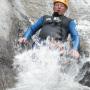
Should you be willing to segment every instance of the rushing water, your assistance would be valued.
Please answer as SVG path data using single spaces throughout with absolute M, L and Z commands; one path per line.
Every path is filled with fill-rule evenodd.
M 15 56 L 14 63 L 14 67 L 18 70 L 18 74 L 17 78 L 18 82 L 16 83 L 16 87 L 10 90 L 90 90 L 90 88 L 82 85 L 78 83 L 78 80 L 76 78 L 79 72 L 79 70 L 83 65 L 85 62 L 90 61 L 89 58 L 81 58 L 79 63 L 78 64 L 77 60 L 69 58 L 70 57 L 64 56 L 60 56 L 60 52 L 59 50 L 54 48 L 50 48 L 50 45 L 48 39 L 46 42 L 39 44 L 38 42 L 36 47 L 32 49 L 27 51 L 27 50 L 20 54 Z M 82 76 L 84 75 L 80 75 L 83 77 L 79 77 L 79 79 L 84 77 Z M 68 53 L 66 51 L 65 55 Z
M 78 30 L 80 35 L 81 43 L 81 47 L 82 51 L 81 55 L 80 62 L 76 62 L 78 61 L 70 58 L 71 57 L 64 56 L 60 56 L 59 53 L 58 49 L 50 48 L 48 47 L 49 43 L 49 42 L 46 41 L 46 46 L 41 44 L 38 44 L 39 46 L 27 51 L 27 50 L 15 55 L 14 59 L 12 60 L 14 53 L 14 49 L 12 44 L 16 36 L 17 39 L 17 32 L 20 26 L 16 24 L 18 24 L 22 23 L 23 19 L 27 22 L 28 16 L 36 20 L 36 19 L 45 14 L 50 14 L 52 11 L 52 0 L 0 0 L 0 90 L 6 90 L 6 88 L 12 88 L 8 90 L 12 90 L 60 90 L 90 90 L 90 64 L 85 64 L 86 62 L 90 62 L 90 14 L 90 0 L 70 0 L 70 5 L 69 9 L 66 14 L 68 16 L 76 18 L 78 22 Z M 23 28 L 27 24 L 23 25 L 21 24 L 21 28 Z M 18 23 L 18 20 L 20 20 L 20 23 Z M 15 69 L 13 71 L 13 67 L 14 66 Z M 80 81 L 83 84 L 79 84 Z M 12 62 L 13 64 L 13 66 L 12 67 Z M 67 53 L 68 52 L 64 53 L 67 54 Z M 17 73 L 17 78 L 16 76 Z
M 30 50 L 27 50 L 15 56 L 14 61 L 14 68 L 18 70 L 16 79 L 18 80 L 15 87 L 8 90 L 90 90 L 90 88 L 86 86 L 84 86 L 78 83 L 79 80 L 83 78 L 85 73 L 83 73 L 78 76 L 79 71 L 82 66 L 87 62 L 90 61 L 90 57 L 87 57 L 87 59 L 83 53 L 83 55 L 80 59 L 80 61 L 78 64 L 77 60 L 71 58 L 66 56 L 60 56 L 59 53 L 60 53 L 58 49 L 50 48 L 49 47 L 49 42 L 47 41 L 44 43 L 47 45 L 40 44 L 38 43 L 36 47 Z M 87 17 L 89 13 L 88 14 L 83 16 L 83 15 L 80 14 L 81 16 L 78 21 L 78 27 L 80 36 L 88 45 L 89 46 L 90 41 L 90 37 L 88 31 L 90 28 L 90 22 Z M 82 5 L 84 6 L 86 5 L 84 1 L 86 0 L 84 0 L 81 2 L 85 4 Z M 73 0 L 71 1 L 74 3 L 76 3 Z M 75 1 L 78 3 L 78 0 Z M 64 53 L 67 54 L 67 53 L 68 52 Z M 50 7 L 50 4 L 49 5 Z M 89 7 L 89 4 L 88 5 Z M 90 48 L 89 49 L 90 51 Z

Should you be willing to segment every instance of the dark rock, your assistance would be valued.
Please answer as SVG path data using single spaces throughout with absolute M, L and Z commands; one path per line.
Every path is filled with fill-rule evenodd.
M 86 86 L 90 87 L 90 62 L 86 62 L 83 66 L 80 71 L 83 75 L 84 72 L 84 77 L 78 82 Z

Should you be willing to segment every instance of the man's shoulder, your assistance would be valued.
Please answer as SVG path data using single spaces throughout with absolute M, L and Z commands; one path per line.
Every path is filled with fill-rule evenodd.
M 64 15 L 65 20 L 66 18 L 68 22 L 72 23 L 77 24 L 77 20 L 76 19 L 65 16 Z
M 68 21 L 72 21 L 73 19 L 69 17 L 65 16 L 62 17 Z
M 51 21 L 52 21 L 52 16 L 50 15 L 45 15 L 43 16 L 44 22 Z

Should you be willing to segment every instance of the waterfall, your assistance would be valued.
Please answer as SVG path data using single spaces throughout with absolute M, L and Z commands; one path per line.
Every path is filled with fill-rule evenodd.
M 19 54 L 15 56 L 14 63 L 15 68 L 18 70 L 18 74 L 17 79 L 18 81 L 15 88 L 9 89 L 10 90 L 42 90 L 74 90 L 90 90 L 90 88 L 82 85 L 78 83 L 78 76 L 79 78 L 80 79 L 82 79 L 85 73 L 83 73 L 80 75 L 79 72 L 80 69 L 83 65 L 85 63 L 88 61 L 90 61 L 89 58 L 81 58 L 80 63 L 77 63 L 77 60 L 72 59 L 65 56 L 60 56 L 59 52 L 61 52 L 57 49 L 51 48 L 49 46 L 49 42 L 46 41 L 46 42 L 39 44 L 35 47 L 32 49 L 27 51 L 27 50 L 22 53 Z M 77 75 L 79 74 L 79 76 Z
M 14 55 L 14 49 L 12 44 L 15 38 L 18 38 L 16 37 L 18 26 L 17 28 L 18 21 L 22 22 L 26 25 L 27 20 L 24 23 L 24 20 L 31 18 L 35 20 L 39 18 L 41 16 L 45 14 L 51 14 L 52 12 L 52 0 L 5 0 L 1 0 L 0 5 L 0 32 L 0 90 L 49 90 L 90 90 L 90 32 L 89 34 L 90 26 L 90 13 L 89 9 L 90 5 L 90 1 L 84 0 L 70 0 L 69 7 L 69 9 L 66 14 L 68 16 L 76 19 L 78 23 L 78 31 L 80 36 L 81 42 L 81 52 L 80 63 L 77 63 L 77 61 L 68 57 L 59 55 L 59 49 L 49 48 L 47 39 L 44 46 L 42 43 L 32 49 L 26 50 L 22 52 L 18 52 Z M 26 27 L 22 25 L 23 29 Z M 13 54 L 14 56 L 14 58 L 13 59 Z
M 83 79 L 86 72 L 87 72 L 87 67 L 84 71 L 80 68 L 82 68 L 86 62 L 90 62 L 90 57 L 87 57 L 86 53 L 82 53 L 82 56 L 80 60 L 80 63 L 77 63 L 76 60 L 71 59 L 64 56 L 65 57 L 60 57 L 58 50 L 52 49 L 51 50 L 48 46 L 48 44 L 46 41 L 46 45 L 39 44 L 39 46 L 34 48 L 30 50 L 27 50 L 22 53 L 19 53 L 19 55 L 16 55 L 14 59 L 14 64 L 15 70 L 16 68 L 18 72 L 17 79 L 18 82 L 17 82 L 15 87 L 8 90 L 90 90 L 90 88 L 87 86 L 80 84 L 79 81 Z M 87 44 L 85 47 L 83 44 L 84 43 L 88 44 L 90 43 L 90 39 L 89 35 L 87 31 L 89 30 L 90 26 L 90 22 L 87 17 L 87 16 L 89 13 L 86 15 L 84 15 L 84 12 L 77 10 L 80 9 L 81 11 L 82 7 L 84 11 L 87 9 L 82 6 L 86 6 L 87 3 L 83 1 L 82 0 L 81 3 L 84 5 L 80 6 L 80 2 L 80 1 L 73 1 L 71 0 L 70 5 L 73 5 L 69 7 L 68 13 L 67 11 L 66 15 L 69 16 L 73 17 L 76 15 L 75 19 L 76 18 L 78 22 L 78 27 L 77 27 L 79 31 L 80 37 L 82 41 L 85 40 L 82 44 L 81 46 L 83 50 L 81 51 L 84 52 L 84 50 L 85 50 L 89 52 L 90 50 L 88 45 L 88 48 L 89 49 L 84 49 L 87 48 Z M 50 10 L 49 7 L 50 7 L 51 9 L 52 5 L 51 1 L 45 1 L 47 3 L 43 6 L 48 6 L 43 8 L 47 8 Z M 43 11 L 45 10 L 41 9 L 42 14 L 44 13 Z M 71 62 L 66 64 L 65 63 L 69 61 Z M 77 2 L 78 6 L 76 8 L 76 4 Z M 40 1 L 43 2 L 45 2 L 44 1 Z M 50 11 L 49 15 L 51 13 Z M 73 16 L 71 14 L 72 12 Z M 34 3 L 33 1 L 32 3 Z M 46 11 L 45 13 L 47 13 Z M 82 17 L 79 17 L 80 16 Z

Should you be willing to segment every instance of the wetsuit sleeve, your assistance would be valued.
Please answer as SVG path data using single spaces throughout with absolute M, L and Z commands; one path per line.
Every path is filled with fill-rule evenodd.
M 32 35 L 36 33 L 36 31 L 38 31 L 42 26 L 44 21 L 44 17 L 41 17 L 41 18 L 37 20 L 37 22 L 33 24 L 33 25 L 28 27 L 26 33 L 25 31 L 24 36 L 28 41 L 30 39 Z
M 72 43 L 72 48 L 76 50 L 78 50 L 80 46 L 80 39 L 79 35 L 77 31 L 77 24 L 75 20 L 71 20 L 73 21 L 70 21 L 69 26 L 69 31 L 71 35 Z

